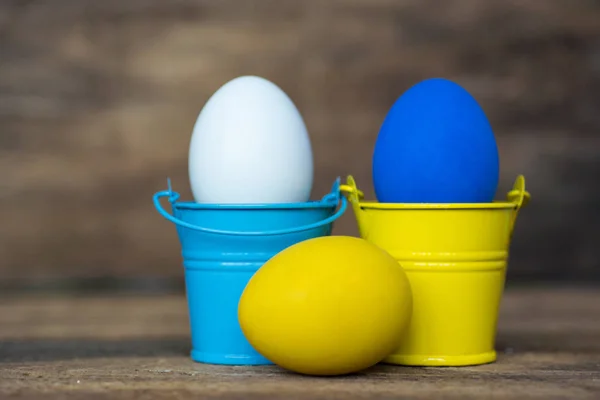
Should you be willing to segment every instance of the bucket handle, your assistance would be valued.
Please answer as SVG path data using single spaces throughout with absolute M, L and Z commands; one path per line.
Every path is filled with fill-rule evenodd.
M 156 209 L 164 218 L 179 226 L 207 233 L 223 235 L 242 236 L 266 236 L 281 235 L 301 232 L 313 229 L 332 223 L 344 213 L 347 207 L 347 202 L 344 196 L 339 195 L 340 192 L 339 177 L 334 183 L 333 187 L 331 192 L 323 197 L 323 200 L 334 198 L 341 200 L 341 206 L 335 214 L 321 221 L 297 227 L 276 230 L 247 232 L 231 231 L 213 229 L 202 227 L 188 223 L 177 218 L 166 211 L 160 204 L 160 199 L 167 196 L 172 205 L 181 196 L 176 192 L 172 191 L 171 186 L 170 179 L 168 179 L 168 190 L 158 192 L 153 195 L 153 201 Z
M 513 214 L 511 222 L 511 235 L 514 228 L 515 223 L 517 217 L 520 210 L 523 206 L 527 205 L 531 197 L 529 192 L 526 191 L 525 186 L 525 179 L 523 175 L 519 175 L 516 179 L 513 186 L 512 190 L 508 192 L 507 197 L 508 201 L 516 204 L 516 208 Z
M 512 235 L 518 214 L 521 208 L 528 204 L 531 197 L 530 193 L 525 188 L 525 179 L 523 175 L 518 175 L 513 186 L 512 190 L 508 192 L 507 197 L 508 202 L 516 204 L 516 207 L 512 216 L 510 228 L 511 235 Z M 340 191 L 347 194 L 356 211 L 360 212 L 360 202 L 364 197 L 364 193 L 358 189 L 355 181 L 352 176 L 347 176 L 347 184 L 343 185 L 340 185 Z
M 358 205 L 359 201 L 364 198 L 364 193 L 358 189 L 355 181 L 352 175 L 347 176 L 347 184 L 343 185 L 340 185 L 340 191 L 348 194 L 350 201 L 354 204 Z

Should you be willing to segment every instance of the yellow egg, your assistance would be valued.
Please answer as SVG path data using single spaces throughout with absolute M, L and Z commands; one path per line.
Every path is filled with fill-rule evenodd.
M 329 236 L 307 240 L 296 244 L 277 254 L 261 267 L 247 284 L 239 302 L 238 317 L 243 333 L 252 346 L 265 357 L 283 368 L 307 375 L 338 375 L 356 372 L 374 365 L 396 350 L 408 325 L 412 312 L 412 294 L 406 274 L 396 260 L 380 248 L 362 239 L 345 236 Z

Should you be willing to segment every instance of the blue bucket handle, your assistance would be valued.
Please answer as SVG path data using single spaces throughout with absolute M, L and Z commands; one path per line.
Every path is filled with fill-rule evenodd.
M 223 235 L 244 236 L 266 236 L 281 235 L 301 232 L 320 227 L 332 223 L 337 219 L 346 211 L 347 203 L 345 196 L 340 196 L 340 178 L 338 177 L 334 183 L 331 192 L 323 197 L 321 201 L 326 201 L 337 200 L 337 204 L 341 201 L 341 206 L 335 214 L 321 221 L 297 227 L 276 230 L 247 232 L 229 231 L 206 228 L 194 225 L 181 220 L 168 213 L 160 204 L 161 197 L 168 197 L 171 204 L 177 201 L 180 196 L 177 192 L 172 191 L 170 179 L 168 179 L 168 190 L 155 193 L 153 197 L 153 201 L 156 209 L 164 218 L 179 226 L 207 233 Z

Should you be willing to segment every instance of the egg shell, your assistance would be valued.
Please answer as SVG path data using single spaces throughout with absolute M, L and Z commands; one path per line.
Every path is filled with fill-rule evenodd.
M 253 276 L 245 287 L 238 305 L 238 318 L 242 331 L 249 342 L 259 353 L 279 366 L 299 373 L 313 375 L 340 375 L 359 371 L 374 365 L 396 350 L 406 334 L 412 315 L 412 291 L 407 275 L 397 261 L 388 253 L 363 239 L 346 236 L 326 236 L 306 240 L 286 248 L 266 262 Z
M 189 150 L 189 176 L 192 194 L 196 202 L 225 204 L 282 203 L 304 202 L 309 200 L 313 183 L 313 157 L 310 139 L 303 119 L 293 102 L 277 85 L 263 78 L 254 76 L 242 76 L 229 81 L 217 90 L 201 110 L 193 129 Z
M 477 203 L 493 201 L 499 180 L 499 158 L 497 144 L 490 124 L 483 110 L 477 102 L 464 88 L 449 80 L 440 77 L 423 81 L 413 86 L 398 98 L 388 113 L 378 135 L 373 155 L 373 184 L 378 201 L 389 203 Z

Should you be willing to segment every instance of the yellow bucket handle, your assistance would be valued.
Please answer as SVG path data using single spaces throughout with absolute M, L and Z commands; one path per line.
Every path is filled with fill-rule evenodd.
M 525 190 L 525 179 L 523 175 L 519 175 L 516 179 L 512 190 L 508 192 L 507 197 L 508 202 L 514 203 L 517 205 L 511 221 L 511 234 L 513 229 L 519 212 L 522 207 L 528 204 L 531 197 L 530 193 Z M 353 176 L 349 175 L 347 178 L 347 184 L 343 184 L 339 186 L 340 191 L 347 194 L 350 201 L 355 207 L 359 207 L 359 203 L 364 197 L 364 193 L 358 189 Z
M 511 225 L 511 233 L 512 233 L 518 214 L 520 210 L 523 206 L 527 205 L 531 198 L 530 193 L 525 190 L 525 179 L 523 175 L 519 175 L 516 179 L 512 190 L 508 192 L 507 197 L 508 201 L 516 204 L 516 208 L 512 218 Z
M 508 201 L 511 202 L 516 203 L 518 210 L 529 202 L 531 196 L 525 189 L 525 179 L 523 175 L 519 175 L 516 179 L 512 190 L 508 192 L 507 197 Z M 348 193 L 350 195 L 350 199 L 358 201 L 364 198 L 364 193 L 358 189 L 353 176 L 349 175 L 347 178 L 347 184 L 343 184 L 339 186 L 339 190 L 344 193 Z
M 360 200 L 364 198 L 364 193 L 358 189 L 355 180 L 350 174 L 347 178 L 347 184 L 343 184 L 339 186 L 339 190 L 343 193 L 347 193 L 349 196 L 349 200 L 354 204 L 359 204 Z

